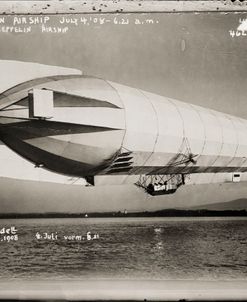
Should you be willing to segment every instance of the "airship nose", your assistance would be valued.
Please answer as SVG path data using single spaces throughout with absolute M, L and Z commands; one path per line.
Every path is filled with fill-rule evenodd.
M 51 170 L 61 173 L 77 176 L 83 176 L 94 175 L 98 173 L 108 165 L 115 157 L 121 147 L 124 134 L 124 111 L 116 93 L 105 81 L 97 79 L 87 79 L 81 78 L 63 79 L 61 84 L 53 81 L 34 87 L 26 87 L 24 93 L 25 97 L 16 101 L 2 110 L 0 114 L 0 133 L 1 139 L 11 148 L 27 159 L 39 166 L 43 166 Z

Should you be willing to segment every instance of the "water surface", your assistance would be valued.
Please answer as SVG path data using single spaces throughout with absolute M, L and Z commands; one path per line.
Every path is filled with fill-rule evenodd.
M 50 279 L 54 280 L 100 278 L 130 279 L 195 280 L 247 280 L 247 239 L 246 235 L 247 219 L 242 217 L 236 218 L 169 218 L 116 218 L 30 219 L 0 220 L 0 228 L 14 226 L 18 229 L 19 241 L 0 241 L 1 264 L 0 269 L 0 279 Z M 57 240 L 36 239 L 37 232 L 43 236 L 47 233 L 57 235 Z M 99 239 L 91 240 L 86 240 L 87 231 L 99 235 Z M 73 235 L 81 236 L 82 240 L 65 240 L 64 236 L 71 236 Z

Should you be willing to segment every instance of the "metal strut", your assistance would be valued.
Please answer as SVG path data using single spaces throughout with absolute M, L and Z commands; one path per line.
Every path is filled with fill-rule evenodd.
M 166 166 L 170 171 L 173 167 L 177 167 L 182 166 L 176 174 L 156 174 L 150 175 L 148 174 L 140 175 L 139 180 L 135 184 L 139 187 L 143 188 L 148 194 L 155 195 L 171 194 L 176 192 L 176 191 L 180 186 L 185 184 L 185 178 L 189 177 L 189 173 L 183 173 L 184 169 L 191 164 L 196 164 L 196 159 L 197 155 L 193 154 L 190 148 L 188 139 L 184 138 L 178 152 L 166 165 Z M 162 171 L 163 173 L 166 167 L 162 167 Z

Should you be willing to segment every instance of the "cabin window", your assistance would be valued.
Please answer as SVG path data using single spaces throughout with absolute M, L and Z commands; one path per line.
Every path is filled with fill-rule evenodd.
M 239 173 L 233 173 L 232 177 L 232 181 L 235 182 L 240 182 L 241 178 L 241 174 Z

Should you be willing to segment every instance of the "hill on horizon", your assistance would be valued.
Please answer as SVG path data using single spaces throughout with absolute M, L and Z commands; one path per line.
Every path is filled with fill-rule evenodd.
M 213 210 L 235 210 L 247 210 L 247 200 L 246 198 L 242 198 L 240 199 L 233 200 L 231 201 L 218 203 L 208 204 L 197 206 L 190 207 L 189 210 L 198 210 L 202 209 Z

